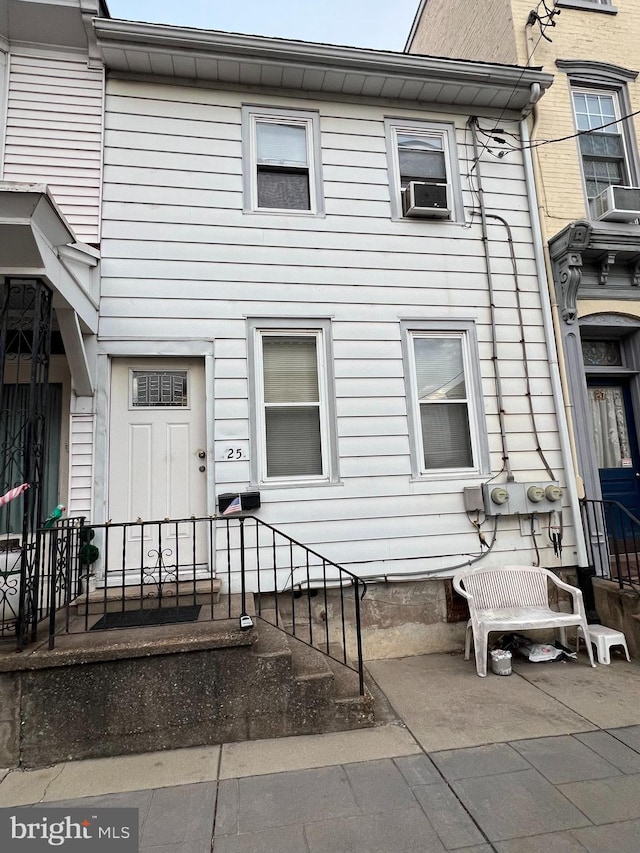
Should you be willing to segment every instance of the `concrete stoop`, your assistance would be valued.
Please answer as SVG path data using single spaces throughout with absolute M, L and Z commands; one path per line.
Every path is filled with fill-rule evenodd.
M 44 644 L 19 652 L 0 651 L 0 767 L 37 767 L 71 760 L 285 736 L 338 731 L 374 725 L 374 702 L 370 693 L 359 696 L 357 675 L 254 615 L 254 629 L 241 632 L 237 618 L 61 636 L 51 652 Z

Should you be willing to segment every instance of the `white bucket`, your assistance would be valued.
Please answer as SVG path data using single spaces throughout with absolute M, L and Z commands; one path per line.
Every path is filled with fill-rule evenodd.
M 491 651 L 491 668 L 493 673 L 495 674 L 504 676 L 512 674 L 512 655 L 510 651 L 498 649 L 498 650 Z

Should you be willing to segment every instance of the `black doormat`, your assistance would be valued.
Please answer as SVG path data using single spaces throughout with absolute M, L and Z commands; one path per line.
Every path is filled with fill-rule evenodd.
M 90 630 L 102 630 L 107 629 L 152 626 L 197 621 L 201 605 L 184 606 L 136 610 L 112 612 L 108 612 L 95 623 Z

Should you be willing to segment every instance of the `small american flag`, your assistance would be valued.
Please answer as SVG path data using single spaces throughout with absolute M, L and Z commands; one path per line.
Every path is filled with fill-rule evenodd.
M 230 515 L 234 513 L 242 511 L 241 501 L 239 496 L 236 496 L 228 506 L 223 512 L 222 515 L 225 516 Z

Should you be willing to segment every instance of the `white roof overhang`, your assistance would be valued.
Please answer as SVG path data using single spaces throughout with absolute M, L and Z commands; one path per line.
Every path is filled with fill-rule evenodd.
M 108 69 L 119 72 L 179 78 L 197 81 L 292 89 L 338 95 L 376 97 L 470 107 L 487 107 L 520 111 L 527 108 L 535 83 L 542 91 L 552 84 L 553 75 L 522 67 L 321 44 L 164 25 L 132 22 L 96 17 L 93 22 L 98 50 Z
M 93 392 L 93 385 L 84 346 L 83 334 L 96 334 L 98 326 L 99 279 L 96 273 L 100 254 L 93 248 L 77 242 L 72 230 L 59 210 L 45 185 L 10 182 L 0 182 L 0 275 L 23 278 L 40 278 L 52 288 L 54 295 L 53 302 L 63 338 L 76 393 L 82 396 L 90 396 Z

